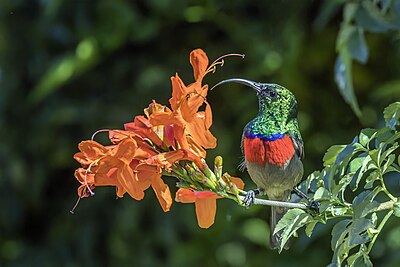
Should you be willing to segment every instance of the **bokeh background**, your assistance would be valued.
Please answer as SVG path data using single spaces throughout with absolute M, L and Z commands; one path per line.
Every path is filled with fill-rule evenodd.
M 227 58 L 224 66 L 205 78 L 205 82 L 212 85 L 223 79 L 234 77 L 279 83 L 292 90 L 298 98 L 300 123 L 305 145 L 305 175 L 322 167 L 322 156 L 329 145 L 349 143 L 362 128 L 382 126 L 382 109 L 400 98 L 400 35 L 370 33 L 365 36 L 369 47 L 369 59 L 366 65 L 355 64 L 353 70 L 355 91 L 364 117 L 357 118 L 341 96 L 334 82 L 335 42 L 342 19 L 341 1 L 253 1 L 115 0 L 86 1 L 38 0 L 0 0 L 0 266 L 193 266 L 325 266 L 331 260 L 330 239 L 331 225 L 320 226 L 312 237 L 307 239 L 302 230 L 290 249 L 279 254 L 268 249 L 268 208 L 255 206 L 247 210 L 228 200 L 219 200 L 216 222 L 209 230 L 197 227 L 193 204 L 175 203 L 169 213 L 164 214 L 151 190 L 147 191 L 144 201 L 137 202 L 128 196 L 116 201 L 114 188 L 96 188 L 96 196 L 82 200 L 73 216 L 69 212 L 77 199 L 76 190 L 78 183 L 72 174 L 78 165 L 72 158 L 80 141 L 89 138 L 95 130 L 105 128 L 119 128 L 138 114 L 154 99 L 167 105 L 171 92 L 170 77 L 177 71 L 187 84 L 193 80 L 189 59 L 190 50 L 203 48 L 211 60 L 224 54 L 234 52 L 247 54 L 245 59 Z M 207 154 L 210 164 L 215 155 L 225 156 L 225 170 L 244 179 L 248 189 L 254 188 L 247 174 L 237 170 L 241 158 L 240 143 L 242 127 L 257 114 L 256 95 L 250 90 L 234 84 L 213 90 L 207 97 L 213 108 L 214 122 L 212 130 L 218 139 L 218 147 Z M 376 266 L 400 266 L 400 221 L 390 222 L 374 247 L 372 259 Z M 173 179 L 165 179 L 173 186 Z

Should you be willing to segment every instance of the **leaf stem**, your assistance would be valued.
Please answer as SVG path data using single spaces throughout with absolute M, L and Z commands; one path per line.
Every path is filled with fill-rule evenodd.
M 367 254 L 369 254 L 379 234 L 383 228 L 388 219 L 390 218 L 394 211 L 392 210 L 388 212 L 382 220 L 377 230 L 379 231 L 374 235 L 374 236 L 369 245 L 368 244 Z

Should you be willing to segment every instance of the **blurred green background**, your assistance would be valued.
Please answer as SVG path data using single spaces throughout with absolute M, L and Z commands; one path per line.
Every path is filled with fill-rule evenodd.
M 269 211 L 266 207 L 255 207 L 245 210 L 229 200 L 219 200 L 216 223 L 208 230 L 198 229 L 193 205 L 175 203 L 169 213 L 164 214 L 151 190 L 147 191 L 144 201 L 137 202 L 128 196 L 116 201 L 114 188 L 96 188 L 96 196 L 82 200 L 73 216 L 69 212 L 77 199 L 76 190 L 78 183 L 72 174 L 78 166 L 72 157 L 80 140 L 89 139 L 94 130 L 106 128 L 119 128 L 138 114 L 154 99 L 167 105 L 171 90 L 169 77 L 178 72 L 186 83 L 193 82 L 192 70 L 189 64 L 189 52 L 196 48 L 203 48 L 212 60 L 224 54 L 234 52 L 247 54 L 245 59 L 228 58 L 224 66 L 205 78 L 205 83 L 212 85 L 223 79 L 237 77 L 282 84 L 293 91 L 298 98 L 300 123 L 305 145 L 305 175 L 322 167 L 322 155 L 330 145 L 350 142 L 361 128 L 382 126 L 382 109 L 400 98 L 400 35 L 386 34 L 366 34 L 369 50 L 369 62 L 365 65 L 355 64 L 353 70 L 354 86 L 363 115 L 359 120 L 342 98 L 334 82 L 335 42 L 342 18 L 340 1 L 228 1 L 206 0 L 202 1 L 164 0 L 133 1 L 123 0 L 84 1 L 40 0 L 0 0 L 0 266 L 234 266 L 325 266 L 331 260 L 330 237 L 331 226 L 320 227 L 310 239 L 301 230 L 291 249 L 280 254 L 267 248 L 268 234 L 267 220 Z M 224 155 L 226 171 L 244 178 L 247 190 L 254 187 L 247 175 L 236 170 L 241 158 L 240 143 L 242 128 L 257 112 L 256 95 L 250 90 L 234 84 L 213 90 L 207 97 L 213 108 L 214 122 L 212 130 L 218 139 L 218 147 L 207 154 L 210 164 L 215 155 Z M 376 266 L 400 266 L 400 223 L 394 220 L 389 223 L 374 247 L 372 259 Z M 169 185 L 174 186 L 173 178 L 167 178 Z M 400 182 L 396 181 L 391 185 L 398 187 Z

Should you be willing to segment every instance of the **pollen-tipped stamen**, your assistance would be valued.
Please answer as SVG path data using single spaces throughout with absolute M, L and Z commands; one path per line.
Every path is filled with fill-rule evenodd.
M 224 60 L 222 59 L 233 56 L 238 56 L 243 58 L 246 56 L 243 54 L 234 53 L 230 53 L 222 56 L 213 61 L 207 69 L 205 73 L 205 75 L 211 72 L 214 73 L 216 70 L 216 68 L 219 64 L 222 67 L 224 63 Z

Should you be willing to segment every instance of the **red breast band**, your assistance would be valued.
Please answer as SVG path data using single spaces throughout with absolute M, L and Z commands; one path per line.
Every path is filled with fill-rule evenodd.
M 286 135 L 279 139 L 272 141 L 264 141 L 258 137 L 252 138 L 244 137 L 244 151 L 245 159 L 250 162 L 255 163 L 261 166 L 265 166 L 267 160 L 271 164 L 275 165 L 282 166 L 290 159 L 293 157 L 295 150 L 293 142 L 290 136 Z

